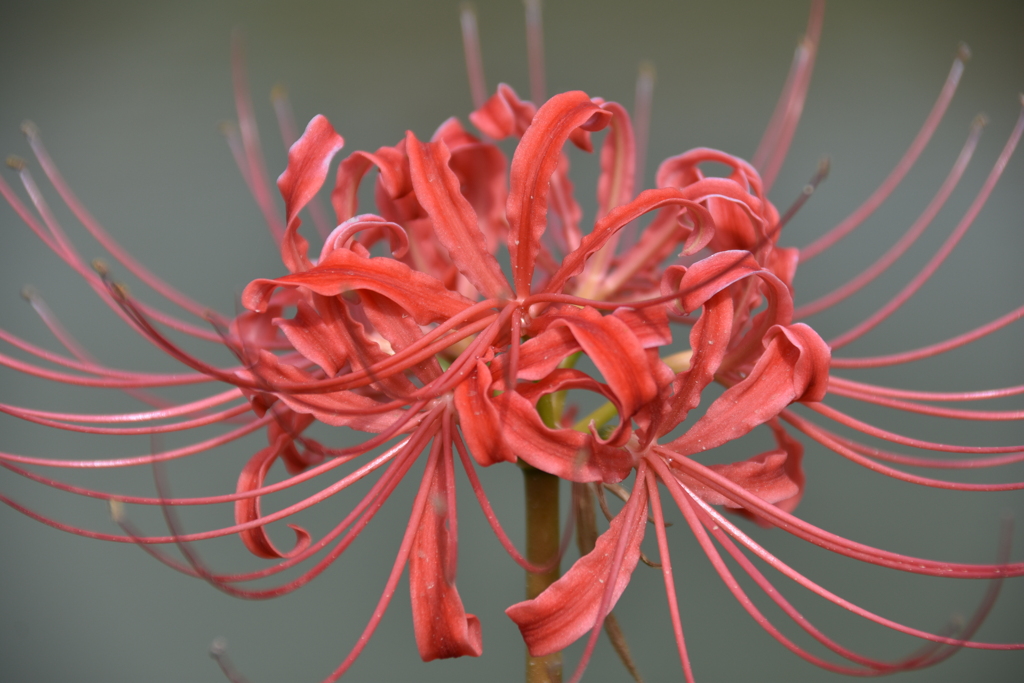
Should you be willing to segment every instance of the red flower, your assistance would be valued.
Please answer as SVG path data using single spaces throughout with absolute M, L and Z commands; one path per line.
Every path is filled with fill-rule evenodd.
M 90 359 L 54 321 L 49 324 L 72 356 L 43 352 L 4 332 L 4 339 L 77 375 L 3 357 L 7 366 L 63 382 L 123 389 L 153 407 L 143 413 L 83 416 L 4 405 L 5 412 L 30 421 L 85 433 L 154 435 L 220 424 L 228 430 L 222 436 L 125 460 L 80 462 L 2 454 L 0 466 L 51 487 L 109 501 L 124 534 L 105 534 L 47 518 L 3 496 L 8 505 L 59 528 L 95 538 L 136 543 L 164 562 L 238 597 L 263 598 L 289 593 L 316 577 L 354 542 L 420 459 L 425 462 L 405 531 L 380 600 L 359 640 L 328 680 L 344 675 L 378 625 L 408 565 L 414 632 L 422 660 L 482 654 L 482 622 L 467 611 L 457 588 L 458 540 L 454 462 L 457 453 L 487 519 L 512 558 L 530 571 L 545 569 L 521 556 L 497 522 L 475 469 L 517 462 L 573 483 L 583 556 L 542 594 L 507 609 L 534 657 L 558 651 L 588 632 L 591 636 L 575 677 L 581 677 L 602 624 L 625 589 L 639 561 L 650 510 L 676 643 L 685 675 L 691 679 L 660 497 L 663 485 L 729 590 L 766 631 L 800 656 L 833 672 L 870 675 L 933 665 L 960 648 L 1023 649 L 971 640 L 995 593 L 962 630 L 941 636 L 899 624 L 841 599 L 776 558 L 714 507 L 720 506 L 855 560 L 925 575 L 999 579 L 1024 574 L 1024 563 L 963 564 L 901 555 L 835 536 L 793 515 L 806 486 L 799 432 L 869 469 L 909 482 L 957 490 L 1016 490 L 1024 483 L 977 484 L 930 480 L 882 464 L 935 465 L 935 459 L 887 451 L 822 427 L 805 415 L 815 411 L 849 430 L 912 448 L 992 456 L 943 461 L 944 468 L 963 469 L 1020 462 L 1020 447 L 955 447 L 883 431 L 823 403 L 837 396 L 937 417 L 976 420 L 1019 420 L 1022 412 L 945 409 L 928 403 L 1020 394 L 1020 387 L 977 393 L 902 391 L 833 376 L 836 369 L 900 364 L 967 343 L 1005 325 L 1009 317 L 942 344 L 891 357 L 834 358 L 832 352 L 863 335 L 898 307 L 941 262 L 983 206 L 1024 129 L 1022 116 L 976 200 L 948 243 L 907 289 L 866 322 L 827 342 L 802 319 L 851 294 L 897 258 L 933 218 L 975 147 L 975 131 L 939 196 L 891 253 L 843 288 L 806 306 L 794 306 L 797 268 L 855 229 L 897 185 L 934 131 L 960 76 L 959 59 L 930 118 L 902 161 L 864 206 L 805 250 L 779 246 L 781 231 L 801 203 L 781 216 L 767 198 L 799 119 L 821 30 L 821 5 L 816 4 L 778 108 L 753 163 L 712 149 L 696 149 L 663 161 L 652 189 L 639 192 L 636 136 L 626 108 L 576 90 L 556 95 L 537 107 L 503 85 L 485 102 L 476 81 L 477 109 L 469 117 L 481 139 L 450 118 L 425 142 L 410 132 L 394 146 L 352 153 L 338 164 L 331 197 L 336 219 L 318 256 L 311 256 L 299 219 L 327 182 L 344 141 L 324 116 L 315 117 L 289 151 L 287 168 L 276 183 L 284 202 L 284 222 L 274 216 L 245 87 L 236 62 L 240 165 L 278 243 L 286 273 L 252 281 L 241 295 L 246 311 L 230 320 L 208 312 L 134 263 L 81 207 L 56 170 L 33 127 L 25 129 L 39 163 L 70 210 L 127 269 L 183 309 L 214 324 L 213 332 L 138 301 L 99 264 L 91 272 L 68 242 L 24 166 L 16 163 L 34 212 L 4 183 L 0 190 L 19 216 L 138 333 L 191 371 L 174 375 L 118 371 Z M 861 656 L 823 635 L 775 590 L 740 546 L 813 592 L 872 621 L 931 642 L 923 653 L 891 663 Z M 158 463 L 205 451 L 260 429 L 267 442 L 242 466 L 234 494 L 185 498 L 170 494 Z M 23 466 L 92 468 L 149 465 L 156 467 L 158 496 L 128 496 L 55 482 Z M 334 529 L 318 537 L 294 523 L 295 545 L 282 550 L 266 530 L 377 473 L 377 478 Z M 759 611 L 723 561 L 721 546 L 795 623 L 851 665 L 825 660 L 794 643 Z M 594 227 L 586 231 L 569 176 L 568 142 L 588 153 L 603 130 Z M 195 541 L 235 534 L 270 567 L 242 574 L 215 573 L 191 549 Z M 173 513 L 174 507 L 234 503 L 234 525 L 188 533 Z M 708 452 L 760 428 L 769 430 L 776 447 L 735 463 L 708 462 Z M 627 501 L 601 536 L 586 542 L 588 499 L 605 488 L 621 493 Z M 232 385 L 220 393 L 176 406 L 144 390 L 212 381 Z M 231 366 L 210 365 L 173 338 L 175 332 L 224 344 L 239 361 Z M 125 504 L 162 507 L 171 533 L 146 536 L 127 521 Z M 346 474 L 272 513 L 262 510 L 265 498 L 340 469 Z M 309 434 L 317 423 L 369 434 L 359 446 L 329 448 Z M 564 407 L 567 392 L 586 392 L 603 404 L 582 420 Z M 277 575 L 308 560 L 313 566 L 275 588 L 240 588 L 245 582 Z M 376 214 L 358 214 L 359 185 L 374 167 Z M 510 166 L 495 140 L 519 138 Z M 170 542 L 182 549 L 184 564 L 153 548 Z M 273 484 L 272 468 L 280 458 L 290 476 Z M 631 225 L 653 214 L 635 241 Z M 159 423 L 140 427 L 95 427 L 90 424 Z M 470 48 L 470 73 L 483 74 Z M 711 383 L 725 387 L 713 400 Z

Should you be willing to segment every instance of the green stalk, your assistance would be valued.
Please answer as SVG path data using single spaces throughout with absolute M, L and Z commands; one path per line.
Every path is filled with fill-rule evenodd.
M 559 490 L 560 480 L 555 476 L 522 463 L 526 503 L 526 558 L 534 564 L 545 564 L 558 555 L 560 542 L 559 505 Z M 535 657 L 526 652 L 526 683 L 562 683 L 562 653 L 558 652 L 540 657 Z M 548 571 L 541 573 L 526 572 L 526 597 L 533 600 L 560 577 L 560 563 L 556 563 Z

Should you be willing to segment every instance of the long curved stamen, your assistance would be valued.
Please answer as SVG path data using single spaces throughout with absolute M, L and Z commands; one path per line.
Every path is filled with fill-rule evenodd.
M 762 140 L 753 158 L 753 165 L 760 170 L 766 193 L 771 188 L 784 161 L 801 116 L 810 84 L 824 18 L 824 0 L 813 0 L 805 35 L 797 49 L 792 66 L 778 103 Z
M 992 321 L 967 332 L 946 340 L 908 351 L 885 355 L 859 358 L 832 357 L 831 364 L 833 368 L 854 369 L 884 367 L 903 364 L 932 357 L 972 343 L 1024 318 L 1024 305 Z
M 842 425 L 871 436 L 895 443 L 912 447 L 943 452 L 989 454 L 1017 452 L 1024 449 L 1024 445 L 1018 445 L 994 447 L 970 446 L 961 446 L 945 444 L 907 437 L 900 434 L 879 428 L 857 419 L 822 403 L 807 403 L 807 408 L 825 416 Z
M 946 481 L 906 473 L 878 463 L 860 454 L 836 440 L 829 437 L 827 432 L 791 413 L 784 413 L 782 418 L 802 432 L 836 453 L 861 466 L 894 479 L 928 487 L 961 491 L 1007 491 L 1024 489 L 1024 482 L 1013 482 L 994 484 L 978 484 Z
M 247 179 L 255 200 L 263 215 L 269 230 L 276 244 L 280 244 L 284 234 L 284 226 L 280 219 L 270 191 L 268 179 L 245 70 L 244 45 L 240 31 L 235 31 L 232 36 L 232 77 L 234 88 L 234 96 L 242 145 L 247 171 L 244 175 Z
M 916 162 L 933 135 L 950 103 L 955 92 L 970 52 L 966 45 L 962 44 L 937 100 L 921 128 L 904 155 L 878 188 L 867 198 L 863 204 L 833 228 L 800 251 L 800 262 L 806 262 L 819 255 L 838 242 L 863 223 L 888 197 L 900 183 Z
M 783 511 L 709 469 L 684 458 L 674 461 L 682 471 L 723 494 L 751 512 L 785 531 L 835 553 L 864 562 L 916 574 L 957 578 L 990 578 L 1024 576 L 1024 563 L 986 564 L 969 564 L 937 561 L 903 555 L 859 543 L 828 532 Z
M 98 242 L 120 263 L 134 275 L 167 299 L 198 317 L 205 317 L 209 308 L 194 301 L 155 275 L 128 253 L 102 226 L 85 207 L 68 185 L 56 166 L 43 143 L 37 127 L 31 122 L 25 122 L 22 127 L 34 154 L 45 174 L 64 202 L 79 221 Z
M 994 650 L 1015 650 L 1024 649 L 1024 643 L 1015 643 L 1001 644 L 962 640 L 957 638 L 945 637 L 908 627 L 875 614 L 843 599 L 818 585 L 794 570 L 760 546 L 715 510 L 690 492 L 689 497 L 696 504 L 718 525 L 738 541 L 774 568 L 804 587 L 834 603 L 864 618 L 902 633 L 938 643 L 958 647 Z M 1005 556 L 1006 534 L 1001 542 L 1000 560 Z M 997 581 L 1002 580 L 996 576 Z
M 1 177 L 0 180 L 0 193 L 28 227 L 59 257 L 78 274 L 97 294 L 103 302 L 130 324 L 129 319 L 122 314 L 106 291 L 101 277 L 79 257 L 73 246 L 64 234 L 23 162 L 16 160 L 14 164 L 24 187 L 44 222 L 42 226 Z M 217 336 L 208 331 L 169 315 L 145 304 L 139 306 L 149 315 L 172 328 L 198 338 L 210 341 L 219 341 Z
M 925 267 L 894 297 L 866 320 L 830 341 L 829 345 L 834 349 L 839 348 L 855 340 L 875 327 L 888 317 L 912 296 L 931 276 L 939 267 L 953 250 L 983 208 L 1011 157 L 1024 130 L 1024 96 L 1021 96 L 1022 109 L 1008 140 L 978 194 L 954 230 Z
M 911 225 L 903 236 L 882 256 L 862 272 L 845 284 L 829 293 L 799 307 L 794 312 L 794 318 L 798 319 L 813 315 L 832 306 L 854 294 L 876 278 L 898 260 L 916 241 L 932 222 L 954 190 L 966 169 L 980 138 L 985 122 L 984 117 L 977 117 L 972 124 L 969 136 L 950 172 L 937 193 L 919 217 Z
M 475 7 L 467 2 L 462 4 L 460 11 L 460 19 L 465 59 L 470 90 L 474 108 L 479 109 L 483 106 L 487 98 L 487 89 L 483 66 L 482 54 L 480 46 L 477 19 Z
M 987 400 L 1007 397 L 1024 394 L 1024 384 L 1004 388 L 959 392 L 940 392 L 905 390 L 854 381 L 832 375 L 830 379 L 830 387 L 836 387 L 881 397 L 898 398 L 914 400 L 935 401 L 970 401 Z
M 546 99 L 546 92 L 542 13 L 542 0 L 524 0 L 526 15 L 527 50 L 529 66 L 530 92 L 532 101 L 539 107 Z
M 656 534 L 668 606 L 681 665 L 686 683 L 694 683 L 694 678 L 684 637 L 676 594 L 674 577 L 665 527 L 664 514 L 661 505 L 656 477 L 648 477 L 647 483 L 654 519 L 654 526 Z

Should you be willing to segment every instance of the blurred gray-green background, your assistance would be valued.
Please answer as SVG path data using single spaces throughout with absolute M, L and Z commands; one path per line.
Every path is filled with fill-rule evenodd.
M 160 275 L 209 306 L 231 314 L 247 281 L 284 272 L 268 235 L 216 127 L 233 116 L 228 37 L 235 26 L 245 33 L 248 69 L 271 176 L 283 171 L 285 158 L 267 96 L 274 83 L 287 84 L 300 125 L 322 112 L 346 138 L 346 152 L 396 143 L 408 128 L 425 137 L 446 118 L 470 111 L 456 2 L 381 1 L 260 3 L 4 2 L 0 25 L 0 152 L 29 155 L 17 128 L 25 117 L 35 121 L 73 189 L 122 244 Z M 223 681 L 205 650 L 216 636 L 226 637 L 235 663 L 253 683 L 320 680 L 346 655 L 372 612 L 402 535 L 416 476 L 412 475 L 365 534 L 332 569 L 293 595 L 269 602 L 241 602 L 162 566 L 136 548 L 72 537 L 0 508 L 0 681 Z M 857 234 L 801 271 L 796 284 L 803 302 L 845 280 L 891 244 L 924 207 L 947 173 L 976 112 L 987 112 L 991 123 L 959 190 L 907 261 L 854 300 L 811 321 L 827 339 L 862 319 L 917 271 L 960 217 L 992 165 L 1018 113 L 1017 92 L 1024 87 L 1024 4 L 993 2 L 834 2 L 828 8 L 819 59 L 804 118 L 772 198 L 787 207 L 824 154 L 832 156 L 833 174 L 786 232 L 785 244 L 804 245 L 855 208 L 892 168 L 930 108 L 961 39 L 974 49 L 961 89 L 934 141 L 900 190 Z M 658 67 L 647 180 L 662 158 L 699 145 L 750 156 L 768 119 L 806 19 L 807 2 L 550 2 L 545 7 L 548 92 L 577 88 L 632 106 L 636 65 L 647 58 Z M 865 471 L 818 447 L 807 447 L 808 488 L 799 515 L 835 533 L 888 549 L 940 559 L 985 562 L 994 559 L 999 517 L 1009 511 L 1019 519 L 1014 560 L 1024 560 L 1024 495 L 956 493 L 913 487 Z M 917 347 L 971 328 L 1020 305 L 1024 288 L 1024 161 L 1018 153 L 973 229 L 932 284 L 878 331 L 838 355 L 881 353 Z M 516 629 L 501 611 L 521 597 L 522 575 L 493 538 L 462 478 L 459 586 L 466 607 L 483 621 L 485 656 L 422 665 L 415 651 L 405 579 L 378 631 L 347 681 L 521 680 L 522 649 Z M 675 512 L 670 535 L 686 636 L 698 681 L 837 681 L 791 654 L 763 633 L 728 594 Z M 125 368 L 172 371 L 175 365 L 136 339 L 4 206 L 0 208 L 0 325 L 50 349 L 58 348 L 18 294 L 24 284 L 34 285 L 83 344 L 104 361 Z M 915 627 L 938 630 L 954 614 L 970 614 L 985 584 L 909 576 L 837 558 L 777 531 L 755 533 L 772 552 L 844 597 Z M 843 375 L 906 388 L 966 391 L 1024 382 L 1020 324 L 975 347 L 902 369 Z M 659 573 L 641 565 L 616 611 L 647 681 L 681 679 Z M 502 80 L 528 93 L 521 1 L 480 2 L 479 17 L 488 87 Z M 149 439 L 108 439 L 61 433 L 2 417 L 0 449 L 32 455 L 87 458 L 148 453 Z M 769 575 L 826 633 L 865 653 L 894 658 L 917 647 L 917 642 L 858 619 Z M 4 370 L 0 375 L 0 401 L 41 408 L 100 412 L 138 410 L 140 405 L 113 392 L 71 390 Z M 168 469 L 173 493 L 186 496 L 231 491 L 240 466 L 263 441 L 252 438 Z M 1022 443 L 1019 423 L 975 425 L 893 416 L 834 400 L 855 414 L 924 438 L 986 444 Z M 54 493 L 2 471 L 0 491 L 51 515 L 98 530 L 116 531 L 102 503 Z M 901 676 L 906 681 L 1020 681 L 1024 674 L 1021 654 L 963 651 L 937 669 Z M 979 639 L 1024 642 L 1024 579 L 1009 580 Z M 516 471 L 487 471 L 485 482 L 512 537 L 521 540 L 521 489 Z M 154 490 L 149 472 L 57 473 L 67 480 L 146 495 Z M 220 572 L 257 566 L 233 538 L 198 547 Z M 604 641 L 584 680 L 621 681 L 628 677 Z M 576 157 L 574 181 L 588 215 L 593 216 L 594 161 Z M 351 506 L 352 498 L 327 503 L 301 522 L 321 532 Z M 86 258 L 103 254 L 64 209 L 57 212 Z M 189 530 L 227 523 L 231 510 L 182 516 Z M 1024 480 L 1024 471 L 1010 469 L 961 476 L 977 481 Z M 132 508 L 131 517 L 152 534 L 162 531 L 159 516 Z M 766 600 L 755 598 L 786 632 L 807 643 Z M 227 364 L 227 354 L 213 350 L 205 357 Z M 742 445 L 722 461 L 751 455 Z M 162 446 L 186 443 L 169 435 Z

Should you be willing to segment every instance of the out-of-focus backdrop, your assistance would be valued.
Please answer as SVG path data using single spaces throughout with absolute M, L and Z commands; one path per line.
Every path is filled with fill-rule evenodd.
M 194 298 L 230 315 L 247 281 L 285 272 L 216 124 L 235 117 L 231 90 L 229 36 L 237 26 L 245 35 L 247 67 L 271 176 L 282 172 L 286 159 L 267 95 L 276 83 L 286 84 L 300 125 L 321 112 L 346 139 L 346 152 L 396 143 L 409 128 L 423 139 L 450 115 L 464 119 L 471 108 L 460 39 L 457 1 L 300 2 L 79 2 L 5 3 L 0 31 L 0 152 L 29 156 L 18 125 L 28 117 L 37 124 L 68 181 L 92 212 L 141 261 Z M 69 536 L 0 506 L 0 681 L 223 681 L 206 651 L 213 638 L 224 636 L 236 665 L 253 683 L 320 680 L 346 655 L 372 612 L 401 537 L 413 489 L 405 485 L 339 563 L 297 593 L 269 602 L 242 602 L 167 569 L 136 548 Z M 1024 6 L 1017 2 L 875 2 L 831 4 L 803 122 L 772 198 L 787 207 L 825 154 L 832 158 L 832 174 L 782 237 L 786 245 L 805 245 L 860 204 L 896 163 L 930 108 L 962 39 L 975 53 L 946 119 L 902 189 L 854 236 L 798 273 L 798 301 L 806 301 L 847 279 L 890 245 L 926 205 L 950 167 L 976 113 L 985 111 L 991 122 L 959 190 L 910 258 L 856 299 L 811 320 L 827 339 L 857 323 L 913 276 L 963 214 L 1010 132 L 1024 83 Z M 806 21 L 807 2 L 593 2 L 550 0 L 544 10 L 548 92 L 578 89 L 632 106 L 638 63 L 650 59 L 657 69 L 647 182 L 661 159 L 699 145 L 750 156 L 767 122 Z M 809 521 L 854 540 L 937 559 L 986 562 L 995 558 L 1000 515 L 1024 516 L 1024 494 L 962 494 L 922 489 L 865 471 L 818 447 L 807 447 L 808 492 L 798 512 Z M 933 283 L 879 330 L 841 353 L 849 356 L 909 349 L 965 331 L 1022 304 L 1024 158 L 1018 152 L 975 226 Z M 522 574 L 496 543 L 471 496 L 461 496 L 459 589 L 467 608 L 484 622 L 484 657 L 421 664 L 413 641 L 406 581 L 349 681 L 520 680 L 523 654 L 517 631 L 501 610 L 522 597 Z M 23 284 L 35 286 L 81 343 L 106 362 L 125 368 L 174 371 L 174 364 L 137 339 L 2 205 L 0 209 L 0 326 L 49 348 L 59 349 L 18 294 Z M 683 620 L 697 678 L 702 681 L 821 681 L 838 679 L 801 661 L 765 635 L 732 599 L 675 513 L 670 531 Z M 844 597 L 915 627 L 938 630 L 955 614 L 969 614 L 985 590 L 984 583 L 914 577 L 837 558 L 773 529 L 755 534 L 771 551 Z M 898 370 L 858 376 L 908 388 L 963 391 L 1024 382 L 1020 325 L 977 347 Z M 660 574 L 641 564 L 616 611 L 647 681 L 680 679 Z M 487 84 L 506 82 L 528 96 L 522 2 L 481 2 L 479 18 Z M 60 433 L 0 415 L 0 450 L 73 459 L 145 454 L 151 447 L 147 438 L 119 440 Z M 894 659 L 919 643 L 851 616 L 771 575 L 823 630 L 854 649 Z M 1 370 L 0 401 L 39 408 L 103 412 L 138 409 L 138 404 L 114 392 L 75 390 Z M 242 463 L 263 441 L 253 438 L 168 470 L 173 493 L 188 496 L 231 491 Z M 0 491 L 57 518 L 106 532 L 116 531 L 101 501 L 72 499 L 0 470 Z M 1020 424 L 963 425 L 870 412 L 836 402 L 886 426 L 941 441 L 1000 444 L 1022 442 Z M 903 676 L 906 681 L 1019 681 L 1024 662 L 1019 654 L 965 651 L 937 669 Z M 1024 579 L 1010 580 L 978 639 L 1024 641 Z M 516 470 L 487 471 L 485 482 L 513 538 L 522 538 L 521 484 Z M 56 473 L 73 481 L 148 495 L 154 490 L 149 471 L 126 475 Z M 233 538 L 198 547 L 219 571 L 257 566 Z M 573 179 L 587 215 L 593 216 L 596 161 L 576 155 Z M 584 680 L 621 681 L 628 677 L 604 641 Z M 87 259 L 103 253 L 63 209 L 57 212 Z M 348 507 L 342 500 L 318 509 L 307 524 L 322 531 Z M 182 514 L 189 530 L 228 522 L 229 508 L 211 516 Z M 131 508 L 132 518 L 149 533 L 162 532 L 160 516 Z M 1024 479 L 1019 470 L 979 473 L 977 481 Z M 791 635 L 797 631 L 763 599 L 758 601 Z M 1024 560 L 1024 533 L 1016 531 L 1013 559 Z M 322 438 L 343 444 L 351 435 L 321 431 Z M 708 461 L 749 457 L 742 449 Z M 212 350 L 207 358 L 228 364 L 228 355 Z M 184 443 L 171 434 L 159 446 Z M 571 668 L 580 646 L 566 655 Z

